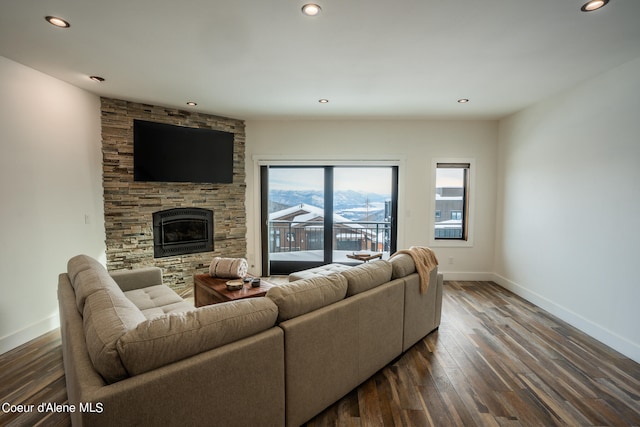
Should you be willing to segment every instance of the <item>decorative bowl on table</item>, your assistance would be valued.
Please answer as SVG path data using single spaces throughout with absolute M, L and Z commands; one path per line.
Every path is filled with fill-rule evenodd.
M 235 280 L 230 280 L 226 282 L 226 286 L 227 290 L 232 291 L 240 290 L 244 287 L 244 283 L 242 279 L 237 279 Z

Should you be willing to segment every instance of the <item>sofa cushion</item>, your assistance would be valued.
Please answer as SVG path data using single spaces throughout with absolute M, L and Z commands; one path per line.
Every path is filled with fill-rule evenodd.
M 275 302 L 278 307 L 278 321 L 281 322 L 315 310 L 341 300 L 345 297 L 347 290 L 347 281 L 341 274 L 336 273 L 326 276 L 318 276 L 307 279 L 300 280 L 286 284 L 273 287 L 268 290 L 266 296 Z
M 157 285 L 145 288 L 130 290 L 132 291 L 125 291 L 124 295 L 129 299 L 139 308 L 146 319 L 151 319 L 162 316 L 166 314 L 184 312 L 193 310 L 194 306 L 182 298 L 172 289 L 165 285 Z
M 95 369 L 108 383 L 116 382 L 128 376 L 116 348 L 116 341 L 129 330 L 134 328 L 141 322 L 146 320 L 140 311 L 131 301 L 127 299 L 121 291 L 115 292 L 110 288 L 103 288 L 92 293 L 85 299 L 83 314 L 83 326 L 88 353 Z
M 98 270 L 102 270 L 106 271 L 105 267 L 95 259 L 87 255 L 77 255 L 70 259 L 67 264 L 67 273 L 73 288 L 76 289 L 76 285 L 75 282 L 77 274 L 83 271 L 91 269 Z
M 410 255 L 406 254 L 399 254 L 392 257 L 389 261 L 392 266 L 392 279 L 395 279 L 405 277 L 417 271 L 413 259 Z
M 157 285 L 144 288 L 127 291 L 123 294 L 132 301 L 140 310 L 144 310 L 168 305 L 184 301 L 176 292 L 166 285 Z
M 129 270 L 116 270 L 108 272 L 123 291 L 128 291 L 136 289 L 159 285 L 163 285 L 163 280 L 162 269 L 157 267 L 142 267 Z
M 118 294 L 122 294 L 122 292 L 116 283 L 111 277 L 107 271 L 103 268 L 92 268 L 78 272 L 75 276 L 75 286 L 76 304 L 80 313 L 83 313 L 86 299 L 95 292 L 102 289 L 109 289 L 109 291 Z
M 149 320 L 169 314 L 176 313 L 181 313 L 194 310 L 194 305 L 186 301 L 182 301 L 166 305 L 159 307 L 155 307 L 147 309 L 141 310 L 142 313 L 147 320 Z
M 392 267 L 390 263 L 384 260 L 379 260 L 368 262 L 347 270 L 341 273 L 346 278 L 348 283 L 347 296 L 351 296 L 368 290 L 387 282 L 391 279 Z
M 332 263 L 318 267 L 291 273 L 288 277 L 289 282 L 292 282 L 298 280 L 306 279 L 318 276 L 324 276 L 329 275 L 335 273 L 339 273 L 348 269 L 352 267 L 342 264 L 336 263 Z
M 275 325 L 277 314 L 277 308 L 273 302 L 266 298 L 251 298 L 227 303 L 217 304 L 203 307 L 186 312 L 170 314 L 142 322 L 134 329 L 121 336 L 117 343 L 117 349 L 123 364 L 130 375 L 137 375 L 154 369 L 256 334 Z

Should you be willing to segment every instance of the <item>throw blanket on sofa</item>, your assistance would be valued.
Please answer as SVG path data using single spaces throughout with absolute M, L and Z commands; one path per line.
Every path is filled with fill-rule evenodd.
M 228 258 L 214 257 L 209 268 L 209 272 L 210 276 L 214 277 L 234 279 L 237 278 L 241 278 L 247 275 L 248 269 L 248 264 L 245 258 Z
M 420 279 L 420 289 L 421 293 L 426 293 L 429 283 L 430 272 L 439 264 L 434 252 L 430 248 L 424 247 L 413 246 L 406 250 L 402 250 L 398 251 L 391 256 L 391 258 L 400 254 L 406 254 L 411 256 L 413 260 Z

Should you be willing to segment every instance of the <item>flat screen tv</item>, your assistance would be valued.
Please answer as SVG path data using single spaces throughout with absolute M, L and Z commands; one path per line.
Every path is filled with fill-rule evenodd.
M 172 182 L 215 183 L 231 183 L 233 179 L 233 159 L 234 133 L 209 129 L 193 128 L 138 120 L 134 120 L 134 181 Z

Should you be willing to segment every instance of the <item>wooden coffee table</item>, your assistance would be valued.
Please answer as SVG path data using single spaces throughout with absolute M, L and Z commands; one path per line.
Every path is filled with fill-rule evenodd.
M 250 283 L 245 283 L 242 289 L 234 291 L 227 290 L 226 286 L 226 282 L 232 279 L 210 277 L 210 274 L 196 274 L 194 277 L 194 298 L 195 306 L 197 307 L 231 301 L 240 299 L 264 296 L 268 290 L 275 285 L 262 279 L 259 287 L 252 287 Z

